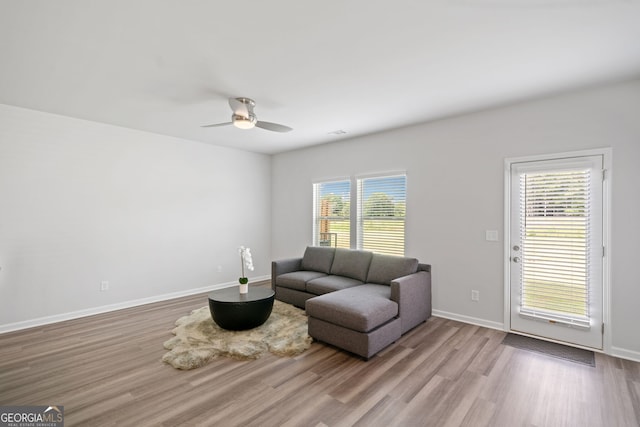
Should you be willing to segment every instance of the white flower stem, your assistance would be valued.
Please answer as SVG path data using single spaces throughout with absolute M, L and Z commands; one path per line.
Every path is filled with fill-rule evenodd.
M 244 254 L 245 253 L 241 252 L 241 267 L 242 275 L 243 279 L 245 277 L 244 268 Z

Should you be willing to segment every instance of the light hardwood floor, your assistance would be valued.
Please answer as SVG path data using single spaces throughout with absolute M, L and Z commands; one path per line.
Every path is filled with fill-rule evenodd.
M 502 345 L 503 332 L 433 317 L 367 362 L 319 342 L 297 358 L 281 358 L 270 355 L 254 361 L 241 361 L 219 358 L 203 368 L 182 372 L 160 362 L 175 319 L 207 304 L 206 295 L 198 295 L 6 334 L 0 335 L 0 405 L 64 405 L 66 426 L 174 426 L 185 425 L 226 426 L 599 426 L 640 426 L 640 364 L 597 354 L 595 369 Z

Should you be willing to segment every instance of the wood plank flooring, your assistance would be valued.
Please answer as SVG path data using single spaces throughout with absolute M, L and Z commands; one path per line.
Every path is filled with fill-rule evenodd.
M 207 304 L 206 295 L 198 295 L 0 335 L 0 405 L 64 405 L 66 426 L 405 426 L 640 426 L 640 364 L 599 354 L 593 368 L 502 345 L 503 332 L 439 318 L 431 318 L 368 362 L 322 343 L 313 343 L 311 349 L 296 358 L 281 358 L 270 355 L 254 361 L 241 361 L 219 358 L 203 368 L 182 372 L 162 363 L 163 343 L 170 335 L 175 319 Z

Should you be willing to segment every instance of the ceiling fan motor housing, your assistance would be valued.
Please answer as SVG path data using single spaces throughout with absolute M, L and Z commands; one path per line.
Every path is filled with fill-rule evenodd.
M 246 105 L 248 109 L 249 108 L 253 108 L 255 105 L 255 101 L 252 99 L 244 97 L 239 97 L 234 99 L 238 101 L 241 103 Z

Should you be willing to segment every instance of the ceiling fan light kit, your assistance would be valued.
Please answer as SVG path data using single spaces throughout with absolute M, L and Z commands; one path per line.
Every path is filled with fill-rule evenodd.
M 248 118 L 240 115 L 234 114 L 232 116 L 232 122 L 234 126 L 240 129 L 250 129 L 254 128 L 257 122 L 257 118 L 253 115 L 249 115 Z
M 216 127 L 229 125 L 231 124 L 240 129 L 250 129 L 257 127 L 267 130 L 284 133 L 293 130 L 290 127 L 275 123 L 259 121 L 253 111 L 255 103 L 251 98 L 239 97 L 237 98 L 229 98 L 229 104 L 233 112 L 232 115 L 231 122 L 220 123 L 201 126 L 204 127 Z

